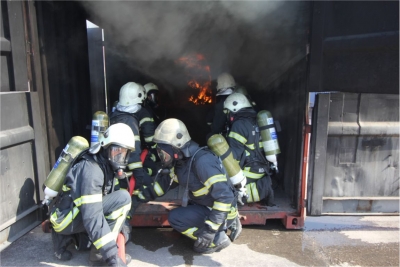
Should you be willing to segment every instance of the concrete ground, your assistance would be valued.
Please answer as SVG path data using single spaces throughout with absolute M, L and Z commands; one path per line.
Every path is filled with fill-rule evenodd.
M 192 251 L 193 241 L 168 228 L 133 228 L 133 242 L 128 243 L 126 249 L 133 259 L 129 266 L 225 266 L 238 266 L 242 267 L 253 266 L 386 266 L 399 266 L 399 216 L 327 216 L 325 217 L 307 217 L 304 230 L 285 230 L 280 220 L 269 220 L 265 226 L 245 226 L 241 235 L 234 243 L 224 250 L 208 255 L 198 254 Z M 67 262 L 60 262 L 53 256 L 51 234 L 44 234 L 39 226 L 10 245 L 1 252 L 0 266 L 89 266 L 88 251 L 83 252 L 75 251 L 72 245 L 73 258 Z

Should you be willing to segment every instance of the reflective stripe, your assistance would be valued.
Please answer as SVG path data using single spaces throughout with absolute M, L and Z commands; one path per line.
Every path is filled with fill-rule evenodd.
M 81 196 L 81 197 L 74 200 L 75 205 L 79 207 L 80 206 L 83 204 L 88 204 L 93 203 L 102 202 L 102 194 L 93 194 L 95 195 L 91 195 Z
M 148 122 L 154 122 L 154 119 L 152 118 L 147 117 L 143 118 L 141 121 L 140 119 L 139 125 L 141 126 L 143 123 Z
M 225 212 L 229 212 L 230 210 L 231 204 L 228 204 L 220 202 L 214 201 L 213 206 L 212 208 L 216 210 L 217 210 Z
M 126 215 L 129 211 L 131 207 L 131 203 L 130 203 L 126 205 L 125 205 L 108 216 L 106 216 L 106 220 L 107 219 L 115 220 L 115 223 L 113 229 L 111 229 L 113 238 L 116 242 L 121 226 L 124 222 L 127 217 Z
M 115 241 L 114 236 L 115 234 L 112 232 L 109 233 L 95 241 L 94 243 L 93 241 L 93 245 L 98 249 L 102 248 L 102 247 L 110 242 Z
M 219 228 L 221 224 L 217 224 L 209 220 L 206 220 L 205 223 L 209 225 L 213 230 L 217 231 Z
M 231 131 L 228 136 L 229 137 L 230 137 L 237 140 L 238 141 L 243 144 L 246 144 L 247 143 L 247 139 L 239 134 L 235 132 L 233 132 Z
M 78 207 L 74 207 L 72 211 L 70 211 L 64 219 L 59 223 L 57 223 L 57 215 L 55 211 L 50 217 L 50 222 L 52 223 L 53 227 L 53 228 L 56 232 L 60 232 L 65 229 L 68 225 L 70 225 L 73 219 L 78 215 L 80 211 L 79 211 Z M 73 214 L 73 218 L 72 216 Z
M 118 185 L 119 185 L 119 179 L 115 178 L 114 177 L 114 182 L 115 186 Z
M 152 176 L 152 169 L 151 168 L 147 168 L 147 171 L 148 175 Z
M 250 167 L 245 167 L 245 169 L 243 171 L 244 175 L 249 178 L 256 179 L 258 179 L 262 178 L 265 174 L 266 173 L 258 173 L 250 172 Z
M 245 152 L 245 154 L 246 156 L 250 156 L 250 151 L 249 153 L 246 149 Z
M 141 199 L 143 199 L 144 201 L 145 198 L 142 193 L 143 192 L 139 192 L 137 196 Z
M 222 174 L 217 174 L 219 175 L 215 175 L 207 179 L 204 184 L 208 189 L 215 183 L 220 182 L 225 182 L 227 181 L 226 176 Z
M 194 232 L 198 230 L 198 228 L 196 227 L 192 227 L 194 228 L 190 228 L 183 232 L 182 233 L 182 234 L 187 236 L 188 237 L 192 239 L 197 240 L 197 237 L 193 235 Z
M 198 197 L 202 195 L 207 195 L 209 191 L 207 187 L 204 187 L 196 191 L 192 192 L 195 197 Z
M 141 168 L 143 167 L 142 162 L 135 162 L 128 164 L 129 171 L 130 170 Z
M 156 156 L 153 154 L 151 154 L 150 159 L 154 162 L 156 162 Z
M 246 144 L 246 148 L 247 147 L 252 150 L 256 149 L 255 148 L 255 145 L 253 144 Z
M 151 142 L 152 141 L 154 136 L 149 136 L 151 137 L 147 137 L 143 140 L 145 140 L 145 142 Z
M 135 141 L 140 141 L 140 136 L 139 135 L 135 135 L 134 138 Z
M 163 192 L 162 188 L 158 182 L 155 182 L 154 187 L 153 185 L 154 190 L 158 196 L 160 196 L 164 195 L 164 190 Z
M 238 211 L 236 207 L 232 206 L 229 213 L 228 212 L 227 219 L 230 220 L 235 219 L 239 214 L 238 215 Z
M 247 203 L 256 202 L 260 201 L 260 199 L 258 191 L 256 185 L 256 183 L 249 183 L 251 184 L 247 184 L 246 187 L 249 197 L 247 200 Z
M 66 192 L 69 191 L 70 191 L 70 187 L 68 187 L 65 185 L 62 186 L 62 191 Z

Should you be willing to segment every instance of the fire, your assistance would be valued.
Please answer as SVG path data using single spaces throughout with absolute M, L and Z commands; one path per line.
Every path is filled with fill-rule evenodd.
M 211 77 L 210 72 L 210 66 L 206 65 L 206 61 L 204 56 L 200 54 L 197 54 L 179 58 L 175 63 L 181 64 L 185 66 L 186 72 L 189 78 L 188 85 L 189 87 L 194 89 L 198 92 L 197 96 L 194 95 L 190 96 L 188 100 L 196 105 L 212 103 Z

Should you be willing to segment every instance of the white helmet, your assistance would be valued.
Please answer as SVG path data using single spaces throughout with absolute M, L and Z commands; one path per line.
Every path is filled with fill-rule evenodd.
M 124 106 L 129 106 L 142 103 L 142 102 L 144 98 L 144 89 L 138 84 L 133 82 L 129 82 L 127 83 L 121 87 L 119 94 L 119 105 Z
M 95 154 L 99 151 L 101 147 L 106 148 L 111 145 L 115 145 L 129 149 L 131 151 L 135 151 L 135 139 L 134 134 L 131 128 L 127 125 L 123 123 L 117 123 L 110 126 L 104 133 L 99 135 L 99 142 L 90 148 L 89 151 L 91 154 Z
M 224 109 L 227 109 L 232 112 L 237 112 L 243 108 L 252 107 L 252 106 L 246 96 L 240 93 L 234 93 L 230 95 L 229 95 L 224 102 Z
M 230 88 L 234 88 L 236 84 L 234 79 L 232 75 L 228 73 L 223 73 L 219 75 L 217 79 L 217 91 L 218 91 Z
M 179 149 L 183 147 L 185 144 L 191 140 L 191 138 L 185 125 L 181 120 L 171 118 L 173 119 L 167 119 L 161 122 L 159 126 L 155 130 L 153 141 L 156 143 L 171 145 Z
M 153 83 L 148 83 L 144 85 L 145 91 L 147 95 L 151 90 L 155 90 L 157 91 L 159 90 L 157 85 L 156 85 Z

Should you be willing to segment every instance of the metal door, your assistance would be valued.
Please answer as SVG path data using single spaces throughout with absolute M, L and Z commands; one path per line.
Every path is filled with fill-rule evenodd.
M 397 215 L 399 211 L 399 122 L 399 95 L 380 94 L 331 93 L 318 95 L 313 116 L 312 146 L 310 160 L 310 172 L 308 190 L 308 210 L 311 215 L 332 215 L 336 214 L 357 215 Z
M 48 171 L 49 165 L 45 127 L 42 116 L 43 112 L 38 93 L 41 89 L 41 76 L 38 57 L 35 53 L 37 46 L 37 32 L 35 26 L 35 12 L 33 3 L 29 1 L 1 1 L 1 18 L 0 22 L 1 36 L 1 88 L 0 96 L 1 104 L 0 151 L 0 166 L 1 174 L 0 178 L 1 202 L 0 231 L 0 250 L 2 250 L 15 240 L 42 222 L 42 214 L 40 204 L 41 187 Z

